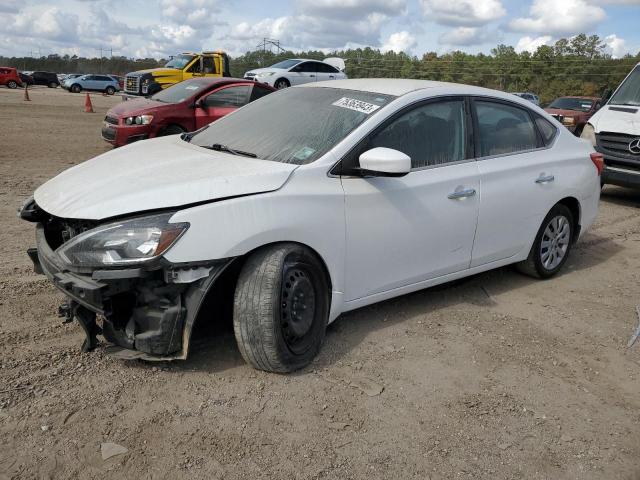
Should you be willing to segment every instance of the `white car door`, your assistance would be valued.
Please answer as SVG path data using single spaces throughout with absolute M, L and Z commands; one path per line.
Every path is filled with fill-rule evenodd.
M 476 238 L 473 251 L 472 267 L 509 258 L 529 248 L 544 218 L 557 195 L 554 179 L 565 170 L 560 159 L 554 157 L 550 150 L 546 150 L 544 144 L 551 142 L 557 131 L 553 125 L 529 110 L 514 103 L 504 101 L 475 99 L 473 103 L 476 117 L 476 146 L 482 193 Z M 538 129 L 535 122 L 546 128 L 546 134 Z
M 291 86 L 304 84 L 306 83 L 315 82 L 317 78 L 317 71 L 316 62 L 302 62 L 291 68 L 287 76 Z
M 480 187 L 476 162 L 469 157 L 470 145 L 468 131 L 470 123 L 463 98 L 452 98 L 420 104 L 386 122 L 356 148 L 342 163 L 342 181 L 345 194 L 346 237 L 345 300 L 352 301 L 469 268 L 479 206 Z M 362 177 L 349 175 L 358 164 L 357 159 L 362 152 L 377 147 L 393 148 L 411 156 L 413 169 L 405 177 Z
M 322 62 L 317 62 L 317 81 L 325 81 L 334 80 L 340 78 L 340 73 L 337 69 L 330 65 Z

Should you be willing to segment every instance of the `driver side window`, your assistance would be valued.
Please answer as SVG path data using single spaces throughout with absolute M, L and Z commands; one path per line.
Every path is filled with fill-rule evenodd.
M 401 115 L 372 136 L 368 142 L 367 149 L 382 147 L 394 149 L 402 152 L 410 157 L 414 169 L 460 161 L 466 158 L 465 146 L 466 140 L 466 120 L 464 100 L 456 99 L 425 104 L 417 107 Z
M 204 100 L 204 105 L 207 107 L 217 107 L 238 108 L 248 103 L 248 97 L 251 86 L 245 85 L 234 86 L 221 89 L 207 96 Z

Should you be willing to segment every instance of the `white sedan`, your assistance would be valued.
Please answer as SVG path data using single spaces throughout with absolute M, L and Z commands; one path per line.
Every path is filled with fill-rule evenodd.
M 84 349 L 93 349 L 99 332 L 127 358 L 186 359 L 195 322 L 233 321 L 238 346 L 246 361 L 260 370 L 288 372 L 308 365 L 320 349 L 327 325 L 342 313 L 397 296 L 509 264 L 534 277 L 552 277 L 563 267 L 575 242 L 593 222 L 598 210 L 602 156 L 539 108 L 512 95 L 464 85 L 412 80 L 362 79 L 309 84 L 280 91 L 252 103 L 194 133 L 148 140 L 114 150 L 67 170 L 38 188 L 20 212 L 23 219 L 36 223 L 37 248 L 28 251 L 37 271 L 44 273 L 69 299 L 68 311 L 78 319 L 87 333 Z M 96 314 L 102 315 L 101 330 L 96 325 Z
M 291 59 L 283 61 L 266 68 L 255 69 L 245 73 L 244 78 L 267 84 L 277 89 L 280 89 L 307 83 L 334 80 L 340 80 L 347 79 L 347 75 L 344 72 L 345 64 L 343 59 L 332 57 L 322 61 L 303 59 Z

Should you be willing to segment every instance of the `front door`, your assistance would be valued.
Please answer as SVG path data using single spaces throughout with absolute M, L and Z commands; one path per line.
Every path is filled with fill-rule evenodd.
M 234 85 L 220 88 L 203 96 L 197 103 L 198 106 L 194 109 L 196 130 L 222 117 L 248 103 L 251 85 L 247 84 L 245 85 Z
M 467 139 L 470 122 L 465 100 L 461 98 L 449 98 L 420 105 L 395 117 L 376 131 L 356 149 L 355 156 L 374 147 L 394 148 L 410 156 L 412 160 L 412 172 L 401 178 L 342 176 L 342 182 L 345 193 L 346 237 L 346 300 L 351 301 L 399 288 L 469 268 L 479 208 L 480 187 L 477 163 L 472 159 Z M 345 161 L 357 166 L 357 157 Z
M 304 84 L 306 83 L 315 82 L 317 78 L 317 66 L 316 62 L 302 62 L 291 69 L 287 78 L 289 79 L 291 86 Z

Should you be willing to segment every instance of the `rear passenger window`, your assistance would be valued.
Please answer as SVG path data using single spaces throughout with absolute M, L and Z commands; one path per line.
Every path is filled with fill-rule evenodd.
M 432 103 L 417 107 L 397 118 L 373 136 L 369 141 L 368 148 L 384 147 L 390 148 L 403 152 L 411 158 L 413 169 L 465 160 L 465 113 L 463 100 L 451 100 Z
M 540 131 L 543 140 L 544 146 L 549 146 L 553 141 L 557 132 L 556 127 L 552 123 L 545 119 L 541 117 L 536 115 L 535 121 L 539 131 Z
M 479 129 L 478 133 L 481 157 L 521 152 L 537 148 L 537 133 L 530 116 L 526 110 L 501 103 L 485 101 L 474 101 Z
M 258 99 L 271 93 L 273 91 L 262 87 L 259 85 L 254 85 L 251 92 L 250 102 L 251 102 Z

